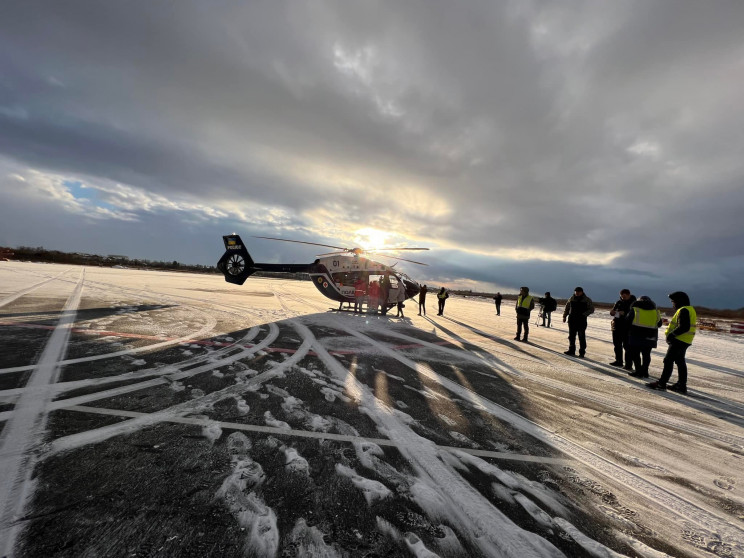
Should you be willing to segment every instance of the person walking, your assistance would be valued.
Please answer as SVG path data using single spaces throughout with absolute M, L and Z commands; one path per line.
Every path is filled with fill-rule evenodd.
M 665 332 L 666 340 L 668 347 L 661 377 L 656 381 L 646 384 L 650 389 L 665 390 L 672 373 L 675 363 L 677 367 L 678 379 L 677 383 L 667 386 L 669 390 L 684 394 L 687 394 L 687 367 L 685 359 L 685 354 L 692 342 L 696 332 L 697 315 L 695 309 L 691 306 L 689 296 L 684 292 L 678 291 L 668 295 L 673 304 L 674 314 Z
M 642 378 L 649 377 L 648 371 L 651 358 L 651 350 L 657 347 L 658 329 L 662 323 L 661 315 L 655 304 L 649 297 L 644 295 L 632 304 L 627 319 L 629 324 L 628 333 L 628 351 L 635 370 L 628 372 L 630 376 Z
M 517 332 L 514 339 L 518 341 L 528 342 L 529 326 L 529 320 L 531 311 L 535 308 L 535 303 L 534 298 L 529 293 L 529 288 L 524 286 L 520 288 L 520 292 L 515 305 L 515 308 L 517 316 Z M 520 339 L 522 332 L 522 328 L 524 328 L 524 337 Z
M 355 313 L 363 311 L 364 298 L 366 294 L 367 284 L 364 278 L 360 277 L 354 284 L 355 294 L 355 300 L 354 311 Z
M 569 349 L 563 353 L 570 356 L 576 355 L 576 338 L 578 335 L 579 343 L 579 357 L 584 359 L 586 350 L 586 339 L 585 335 L 588 316 L 594 312 L 594 308 L 592 300 L 586 296 L 582 287 L 576 287 L 573 294 L 567 302 L 564 309 L 563 318 L 564 324 L 568 319 L 569 333 Z
M 497 292 L 494 298 L 497 314 L 497 316 L 500 316 L 500 310 L 503 297 L 502 296 L 500 292 Z
M 438 310 L 439 310 L 437 315 L 443 316 L 444 309 L 446 300 L 449 296 L 448 292 L 446 291 L 445 287 L 441 287 L 440 291 L 437 293 L 438 303 Z
M 616 301 L 609 314 L 613 317 L 611 324 L 612 336 L 615 356 L 615 360 L 609 363 L 613 366 L 622 367 L 627 370 L 633 370 L 633 364 L 629 352 L 629 339 L 628 339 L 630 323 L 628 317 L 632 304 L 636 302 L 636 297 L 632 295 L 629 289 L 625 288 L 620 291 L 620 299 Z
M 422 310 L 424 316 L 426 316 L 425 301 L 428 290 L 426 285 L 423 285 L 420 290 L 418 297 L 419 311 L 419 315 L 422 315 Z
M 405 287 L 403 281 L 399 277 L 398 282 L 398 286 L 396 291 L 396 295 L 397 309 L 396 317 L 405 318 L 403 310 L 404 308 L 404 302 L 406 299 L 406 294 Z
M 545 297 L 540 299 L 539 302 L 542 307 L 542 327 L 551 327 L 551 313 L 557 309 L 557 301 L 551 296 L 550 292 L 545 292 Z M 547 326 L 545 325 L 547 320 Z

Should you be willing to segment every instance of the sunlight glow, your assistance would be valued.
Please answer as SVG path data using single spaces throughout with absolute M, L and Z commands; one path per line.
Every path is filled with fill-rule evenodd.
M 390 233 L 372 228 L 364 228 L 355 231 L 354 242 L 358 244 L 361 247 L 365 249 L 381 248 L 385 246 L 386 239 L 390 236 Z

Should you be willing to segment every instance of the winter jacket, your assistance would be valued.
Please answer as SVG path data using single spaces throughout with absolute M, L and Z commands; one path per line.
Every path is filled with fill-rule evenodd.
M 621 298 L 616 301 L 612 309 L 615 313 L 612 322 L 611 327 L 613 331 L 621 331 L 626 330 L 629 326 L 628 316 L 632 306 L 637 300 L 634 295 L 632 295 L 626 300 Z
M 543 311 L 549 313 L 555 311 L 557 308 L 557 301 L 551 296 L 547 296 L 538 300 L 543 307 Z
M 522 295 L 518 296 L 515 307 L 518 318 L 520 317 L 523 318 L 528 319 L 530 315 L 531 310 L 533 310 L 535 305 L 534 298 L 528 294 L 523 296 Z
M 641 299 L 634 302 L 631 307 L 626 319 L 629 329 L 629 341 L 631 346 L 646 348 L 656 348 L 658 339 L 658 329 L 662 324 L 661 316 L 654 302 L 650 299 L 646 300 Z M 654 311 L 656 315 L 655 327 L 651 327 L 638 325 L 637 314 L 637 310 L 644 311 Z
M 406 292 L 405 287 L 402 281 L 399 280 L 398 283 L 397 296 L 396 301 L 399 302 L 404 302 L 406 299 Z
M 572 295 L 565 305 L 563 316 L 568 318 L 569 321 L 577 321 L 581 320 L 586 321 L 586 319 L 590 314 L 594 313 L 594 308 L 592 300 L 584 294 L 578 296 Z

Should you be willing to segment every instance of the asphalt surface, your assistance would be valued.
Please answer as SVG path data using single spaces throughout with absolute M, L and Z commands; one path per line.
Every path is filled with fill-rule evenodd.
M 641 382 L 606 364 L 613 358 L 608 323 L 598 317 L 590 323 L 588 360 L 565 357 L 565 328 L 532 328 L 531 345 L 513 342 L 515 323 L 507 305 L 498 318 L 489 302 L 451 297 L 441 318 L 429 300 L 429 317 L 417 316 L 415 302 L 407 301 L 406 319 L 334 311 L 309 283 L 251 278 L 242 288 L 226 284 L 220 277 L 7 262 L 0 265 L 0 398 L 1 532 L 4 553 L 15 556 L 425 556 L 639 556 L 744 556 L 744 501 L 741 495 L 744 448 L 744 402 L 740 345 L 726 339 L 700 340 L 708 354 L 690 352 L 690 396 L 651 392 Z

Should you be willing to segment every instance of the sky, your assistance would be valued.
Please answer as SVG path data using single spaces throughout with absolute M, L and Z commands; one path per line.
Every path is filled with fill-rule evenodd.
M 347 247 L 410 246 L 431 248 L 412 258 L 429 266 L 399 265 L 423 284 L 481 291 L 516 292 L 520 286 L 566 298 L 578 284 L 596 301 L 613 301 L 624 286 L 668 306 L 667 292 L 685 290 L 694 304 L 717 308 L 744 308 L 744 226 L 744 111 L 744 3 L 737 0 L 541 1 L 280 2 L 5 2 L 0 19 L 0 246 L 29 246 L 213 266 L 223 252 L 221 234 L 240 233 L 256 261 L 306 263 L 324 249 L 250 238 L 268 236 Z

